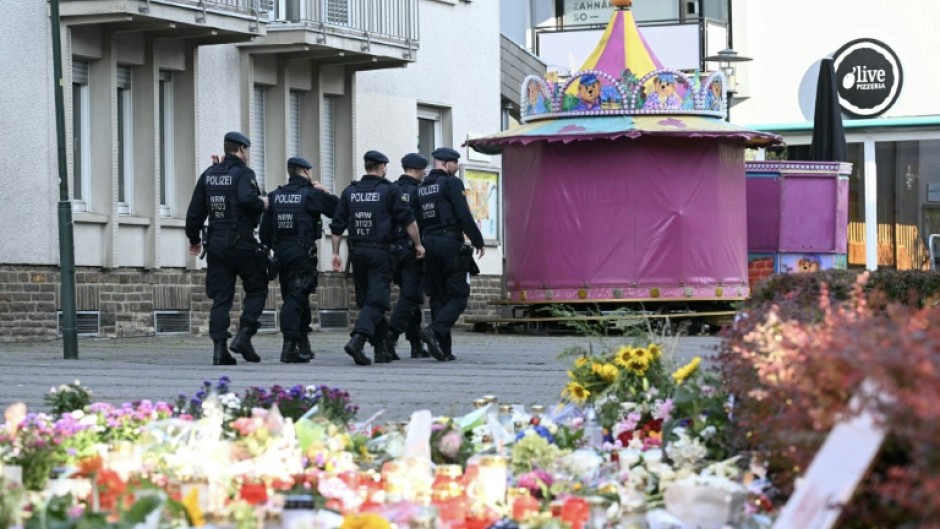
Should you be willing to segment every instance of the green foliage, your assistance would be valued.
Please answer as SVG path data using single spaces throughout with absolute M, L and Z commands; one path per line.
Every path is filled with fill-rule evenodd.
M 92 396 L 92 392 L 81 384 L 79 380 L 75 380 L 73 383 L 61 385 L 58 388 L 54 387 L 45 395 L 43 399 L 46 404 L 50 406 L 50 412 L 54 417 L 58 417 L 62 414 L 71 412 L 77 410 L 86 410 L 91 403 Z
M 94 512 L 85 508 L 79 516 L 73 516 L 71 511 L 75 502 L 73 497 L 69 494 L 64 496 L 52 496 L 45 506 L 34 510 L 33 514 L 26 523 L 25 529 L 132 529 L 138 524 L 143 522 L 150 514 L 164 505 L 165 500 L 157 495 L 146 495 L 141 497 L 128 509 L 119 511 L 117 521 L 108 521 L 108 513 Z

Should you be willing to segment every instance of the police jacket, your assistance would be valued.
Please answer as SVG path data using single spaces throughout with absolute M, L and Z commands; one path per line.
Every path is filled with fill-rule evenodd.
M 313 244 L 321 237 L 322 231 L 321 215 L 325 215 L 331 218 L 334 214 L 339 198 L 316 188 L 304 177 L 295 175 L 290 177 L 289 182 L 269 194 L 269 207 L 262 216 L 259 233 L 262 244 L 271 247 L 280 242 L 293 241 Z
M 185 233 L 191 244 L 198 244 L 201 240 L 201 229 L 208 216 L 210 231 L 237 230 L 243 240 L 253 239 L 253 231 L 258 225 L 264 206 L 253 171 L 243 161 L 233 154 L 227 154 L 220 162 L 212 165 L 200 176 L 195 187 L 187 213 Z
M 430 172 L 419 185 L 418 192 L 418 221 L 422 234 L 451 233 L 459 235 L 466 234 L 469 238 L 473 247 L 481 249 L 484 245 L 483 237 L 470 211 L 465 195 L 465 189 L 461 180 L 439 169 L 435 169 Z
M 394 183 L 398 188 L 401 193 L 401 198 L 412 210 L 413 214 L 417 217 L 419 213 L 416 209 L 417 207 L 417 192 L 420 182 L 411 176 L 407 175 L 401 175 L 398 180 Z M 410 239 L 404 227 L 397 225 L 394 231 L 394 241 Z
M 350 242 L 365 242 L 382 244 L 392 242 L 395 226 L 406 227 L 415 220 L 411 209 L 403 199 L 398 188 L 383 178 L 375 175 L 365 175 L 361 180 L 354 182 L 343 191 L 330 226 L 332 235 L 340 235 L 348 229 L 348 238 Z

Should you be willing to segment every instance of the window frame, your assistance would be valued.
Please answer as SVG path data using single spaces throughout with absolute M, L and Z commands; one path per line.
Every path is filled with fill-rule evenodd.
M 158 85 L 158 119 L 160 159 L 160 177 L 159 215 L 165 218 L 172 218 L 174 214 L 176 201 L 175 152 L 175 116 L 174 85 L 172 72 L 161 70 L 159 74 Z
M 72 179 L 71 194 L 73 211 L 80 212 L 87 212 L 91 197 L 91 149 L 90 138 L 91 134 L 90 91 L 90 74 L 82 82 L 76 82 L 74 73 L 75 63 L 85 63 L 86 73 L 90 68 L 89 61 L 79 60 L 73 60 L 72 79 Z M 79 117 L 79 123 L 75 123 L 75 117 Z M 78 98 L 76 98 L 76 86 L 78 90 Z
M 116 135 L 116 151 L 118 155 L 118 170 L 117 174 L 118 192 L 117 211 L 119 215 L 128 216 L 132 214 L 134 203 L 134 150 L 133 117 L 134 113 L 133 102 L 133 80 L 126 86 L 122 86 L 118 75 L 115 116 L 117 126 Z M 125 68 L 129 70 L 128 77 L 133 78 L 132 68 L 118 65 L 118 70 Z

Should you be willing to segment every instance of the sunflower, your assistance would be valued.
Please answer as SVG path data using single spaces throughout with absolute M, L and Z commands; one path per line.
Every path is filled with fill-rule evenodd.
M 637 375 L 642 375 L 646 372 L 649 367 L 649 362 L 645 357 L 639 356 L 635 356 L 630 359 L 625 367 L 629 371 Z
M 611 383 L 615 381 L 620 373 L 617 367 L 611 364 L 592 363 L 592 373 L 606 382 Z
M 662 354 L 662 348 L 659 344 L 653 343 L 648 346 L 648 350 L 652 355 L 654 359 L 658 359 Z
M 584 356 L 580 356 L 582 357 L 577 358 L 574 363 L 575 368 L 579 368 L 583 366 L 588 362 L 588 358 Z
M 633 359 L 641 359 L 649 364 L 656 360 L 657 356 L 653 354 L 649 348 L 638 348 L 633 350 Z
M 581 404 L 587 400 L 591 393 L 591 392 L 579 383 L 577 382 L 570 382 L 562 392 L 562 397 L 566 397 L 575 402 Z
M 672 375 L 677 384 L 681 384 L 690 376 L 694 374 L 701 362 L 701 357 L 696 357 L 684 366 L 675 371 Z
M 618 365 L 625 368 L 628 366 L 634 355 L 634 348 L 628 345 L 624 345 L 619 348 L 615 353 L 614 362 Z

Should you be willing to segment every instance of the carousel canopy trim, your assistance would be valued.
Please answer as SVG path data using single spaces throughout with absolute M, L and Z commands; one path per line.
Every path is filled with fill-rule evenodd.
M 710 117 L 677 115 L 665 116 L 641 115 L 637 116 L 609 115 L 585 118 L 572 117 L 542 120 L 480 138 L 468 140 L 467 144 L 479 152 L 490 154 L 498 154 L 504 146 L 511 144 L 525 145 L 535 142 L 559 142 L 586 141 L 600 139 L 637 138 L 644 136 L 665 136 L 669 137 L 742 139 L 748 147 L 761 147 L 782 142 L 782 138 L 774 134 L 750 130 L 725 121 Z

